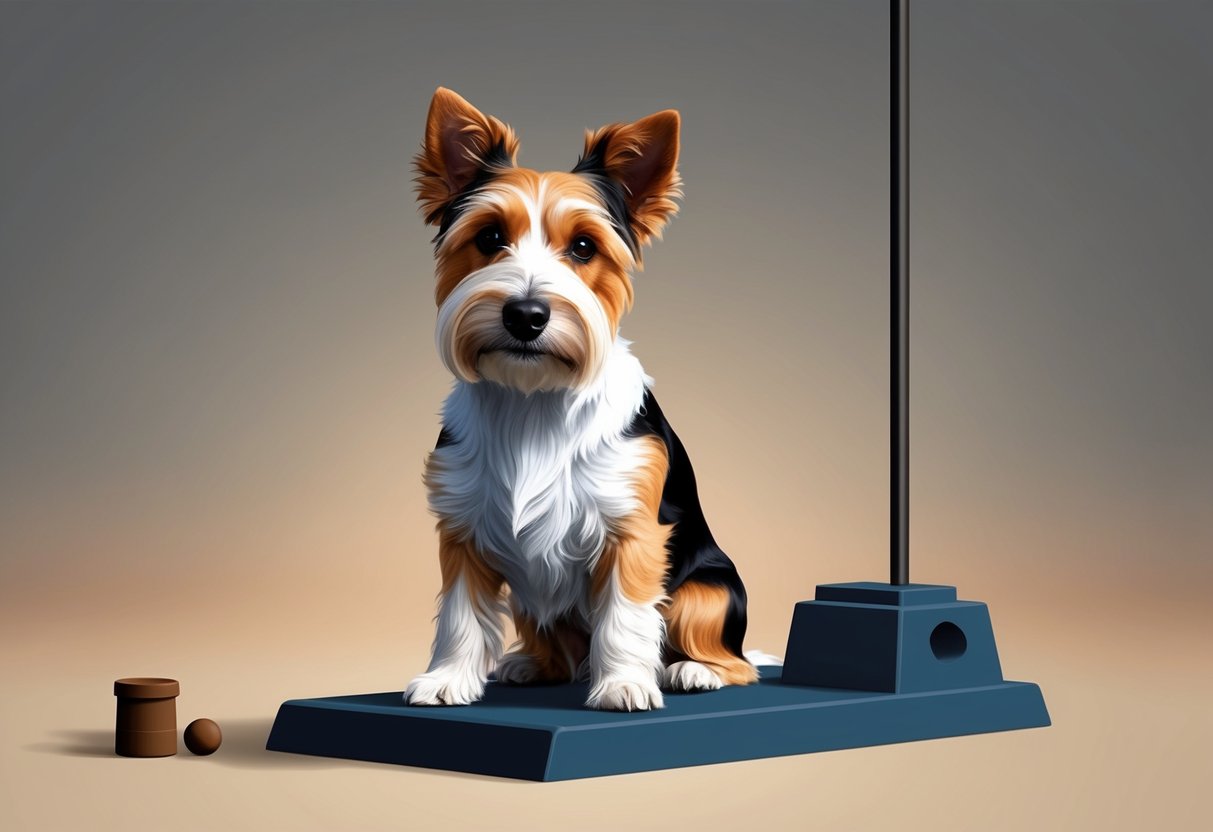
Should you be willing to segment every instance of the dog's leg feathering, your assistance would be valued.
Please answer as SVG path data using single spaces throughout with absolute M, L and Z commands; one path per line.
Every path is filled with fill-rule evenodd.
M 667 546 L 669 529 L 657 521 L 662 488 L 669 465 L 664 447 L 656 439 L 644 438 L 643 462 L 639 467 L 635 484 L 638 510 L 616 526 L 592 572 L 592 636 L 590 650 L 591 687 L 587 706 L 605 710 L 648 710 L 664 706 L 659 684 L 665 631 L 659 605 L 664 601 L 664 579 L 668 564 Z
M 594 709 L 630 711 L 661 708 L 664 704 L 658 681 L 662 666 L 661 656 L 664 633 L 663 621 L 655 603 L 638 603 L 627 596 L 621 589 L 615 575 L 611 575 L 597 598 L 593 612 L 593 630 L 590 651 L 591 687 L 586 705 Z
M 502 624 L 503 605 L 501 599 L 502 577 L 488 565 L 470 541 L 461 538 L 450 530 L 441 529 L 440 558 L 443 580 L 436 631 L 429 668 L 409 684 L 404 698 L 410 705 L 465 705 L 482 698 L 488 672 L 495 666 L 501 655 L 503 635 Z

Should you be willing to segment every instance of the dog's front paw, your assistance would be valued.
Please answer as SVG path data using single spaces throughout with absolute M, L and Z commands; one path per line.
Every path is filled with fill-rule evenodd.
M 708 667 L 698 662 L 689 660 L 674 663 L 666 668 L 663 675 L 663 686 L 671 691 L 692 692 L 716 690 L 722 687 L 722 679 Z
M 587 707 L 600 710 L 625 711 L 637 711 L 657 709 L 664 707 L 662 692 L 653 681 L 618 680 L 604 680 L 593 687 L 586 703 Z
M 408 704 L 426 706 L 457 705 L 466 705 L 478 700 L 484 695 L 484 680 L 463 672 L 438 669 L 424 673 L 411 681 L 403 697 Z

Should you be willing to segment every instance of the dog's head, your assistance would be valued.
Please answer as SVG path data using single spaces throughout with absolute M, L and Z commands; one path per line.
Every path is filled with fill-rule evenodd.
M 423 149 L 416 158 L 418 198 L 427 223 L 436 225 L 437 343 L 444 364 L 458 378 L 468 382 L 488 380 L 530 393 L 539 390 L 582 389 L 596 381 L 633 296 L 630 273 L 640 267 L 641 247 L 656 237 L 677 208 L 680 180 L 677 170 L 679 114 L 669 109 L 628 124 L 613 124 L 586 134 L 584 153 L 570 172 L 540 172 L 515 165 L 519 141 L 509 125 L 483 114 L 454 92 L 439 87 L 430 106 Z

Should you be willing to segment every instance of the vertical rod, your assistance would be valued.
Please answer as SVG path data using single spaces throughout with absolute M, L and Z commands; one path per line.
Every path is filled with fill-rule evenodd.
M 909 179 L 909 0 L 891 0 L 891 378 L 891 507 L 890 524 L 891 538 L 890 583 L 896 585 L 909 584 Z

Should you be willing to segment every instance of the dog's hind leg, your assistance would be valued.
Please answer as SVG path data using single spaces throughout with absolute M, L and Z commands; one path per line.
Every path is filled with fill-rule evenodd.
M 664 687 L 676 691 L 713 690 L 723 685 L 750 684 L 758 679 L 757 669 L 740 653 L 739 646 L 730 645 L 728 634 L 737 628 L 736 616 L 741 613 L 728 585 L 688 580 L 675 590 L 670 600 L 663 608 L 668 642 L 667 658 L 670 662 L 663 675 Z
M 575 680 L 589 650 L 589 634 L 585 629 L 564 617 L 546 626 L 540 627 L 533 618 L 515 608 L 513 612 L 518 641 L 497 665 L 496 676 L 500 683 L 521 685 L 568 682 Z

